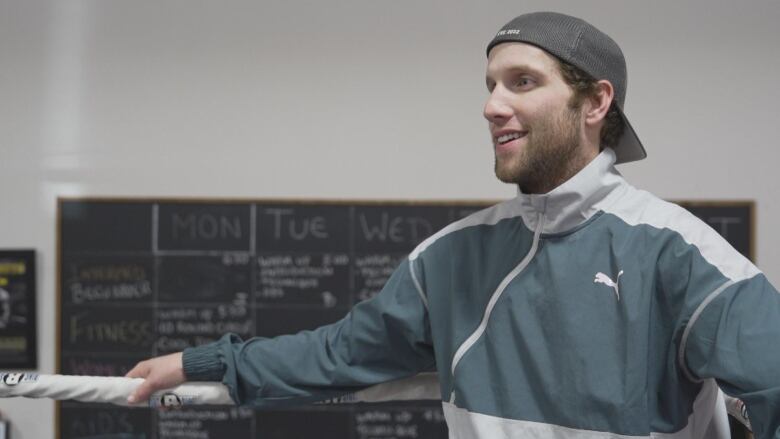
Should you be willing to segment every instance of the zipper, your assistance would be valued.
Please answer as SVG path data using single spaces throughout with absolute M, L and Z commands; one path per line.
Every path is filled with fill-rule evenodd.
M 479 325 L 476 329 L 459 347 L 454 355 L 451 367 L 451 381 L 452 385 L 449 403 L 455 405 L 455 371 L 458 364 L 469 349 L 475 345 L 485 332 L 490 316 L 495 305 L 509 283 L 523 271 L 531 261 L 537 252 L 541 233 L 544 223 L 544 216 L 542 212 L 537 215 L 537 225 L 530 250 L 522 260 L 501 282 L 491 297 L 486 308 L 482 319 Z

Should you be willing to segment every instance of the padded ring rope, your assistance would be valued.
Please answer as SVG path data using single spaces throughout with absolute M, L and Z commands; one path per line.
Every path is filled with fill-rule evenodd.
M 142 401 L 132 404 L 127 403 L 127 398 L 144 380 L 139 378 L 61 375 L 50 375 L 31 373 L 0 373 L 0 397 L 50 398 L 57 400 L 73 400 L 82 402 L 105 403 L 131 407 L 176 407 L 188 405 L 235 405 L 226 386 L 220 383 L 208 382 L 189 382 L 176 387 L 155 392 L 148 401 Z M 437 375 L 429 372 L 412 377 L 369 387 L 359 391 L 328 400 L 321 403 L 341 403 L 419 400 L 440 400 L 440 395 Z
M 0 397 L 50 398 L 57 400 L 73 400 L 82 402 L 105 403 L 131 407 L 166 407 L 173 408 L 188 405 L 235 405 L 226 386 L 220 383 L 208 382 L 189 382 L 176 387 L 155 392 L 148 401 L 129 404 L 126 398 L 145 380 L 138 378 L 93 376 L 50 375 L 31 373 L 0 373 Z M 436 374 L 424 373 L 413 377 L 377 385 L 322 403 L 340 403 L 412 400 L 436 400 L 440 398 L 439 387 Z M 750 430 L 751 426 L 743 402 L 726 395 L 726 405 L 729 413 Z
M 138 378 L 91 376 L 51 375 L 28 373 L 0 373 L 0 397 L 50 398 L 57 400 L 73 400 L 83 402 L 109 403 L 122 406 L 176 407 L 186 405 L 235 405 L 229 394 L 227 387 L 221 383 L 199 382 L 186 383 L 171 389 L 155 392 L 148 401 L 129 404 L 126 398 L 145 380 Z

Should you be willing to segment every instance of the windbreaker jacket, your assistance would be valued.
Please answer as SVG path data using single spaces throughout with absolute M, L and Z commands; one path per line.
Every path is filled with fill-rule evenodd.
M 449 225 L 419 245 L 397 269 L 378 296 L 357 305 L 342 321 L 311 331 L 271 339 L 255 338 L 245 342 L 230 334 L 216 343 L 185 350 L 184 369 L 189 380 L 220 380 L 229 386 L 234 401 L 263 408 L 331 399 L 372 385 L 428 371 L 437 371 L 450 438 L 561 438 L 582 439 L 627 438 L 712 439 L 728 437 L 720 389 L 745 401 L 757 439 L 780 438 L 780 296 L 758 269 L 705 224 L 685 210 L 629 185 L 614 168 L 615 154 L 608 148 L 566 183 L 546 195 L 520 195 Z

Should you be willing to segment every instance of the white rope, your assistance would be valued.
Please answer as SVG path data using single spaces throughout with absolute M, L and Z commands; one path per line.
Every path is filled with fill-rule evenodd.
M 154 393 L 149 400 L 131 404 L 127 403 L 127 398 L 144 380 L 140 378 L 57 375 L 49 375 L 29 373 L 0 373 L 0 397 L 48 398 L 58 400 L 72 400 L 86 402 L 108 403 L 125 406 L 175 407 L 185 405 L 235 405 L 229 395 L 228 388 L 220 383 L 193 382 L 183 384 L 174 388 L 162 390 Z
M 184 405 L 235 405 L 226 386 L 220 383 L 208 382 L 189 382 L 176 387 L 155 392 L 148 401 L 142 401 L 132 404 L 127 403 L 127 397 L 145 380 L 138 378 L 92 376 L 51 375 L 28 373 L 0 373 L 0 397 L 50 398 L 56 400 L 73 400 L 82 402 L 107 403 L 123 406 L 177 407 Z M 424 373 L 413 377 L 376 385 L 323 403 L 344 403 L 412 400 L 439 400 L 440 396 L 438 380 L 436 374 Z
M 422 373 L 411 377 L 383 383 L 372 386 L 353 393 L 348 394 L 322 402 L 320 403 L 344 403 L 365 402 L 369 403 L 393 401 L 426 400 L 437 401 L 441 401 L 441 393 L 437 373 Z
M 59 375 L 50 375 L 30 373 L 0 373 L 0 398 L 16 397 L 37 398 L 48 398 L 58 400 L 73 400 L 82 402 L 107 403 L 124 406 L 176 407 L 184 405 L 235 405 L 226 386 L 220 383 L 208 382 L 189 382 L 176 387 L 155 392 L 148 400 L 129 405 L 126 398 L 145 380 L 138 378 Z M 440 400 L 440 390 L 436 374 L 424 373 L 413 377 L 377 385 L 346 395 L 323 402 L 328 403 L 377 402 L 386 401 L 417 400 Z M 726 405 L 729 413 L 751 430 L 744 404 L 740 400 L 726 396 Z

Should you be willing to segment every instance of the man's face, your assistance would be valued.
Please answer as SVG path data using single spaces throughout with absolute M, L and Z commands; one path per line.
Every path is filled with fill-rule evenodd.
M 492 49 L 488 58 L 486 81 L 490 95 L 484 107 L 484 116 L 488 120 L 494 146 L 496 175 L 503 182 L 518 184 L 525 193 L 543 193 L 551 190 L 571 175 L 571 169 L 579 153 L 582 134 L 582 118 L 579 110 L 571 107 L 570 103 L 573 93 L 560 74 L 556 60 L 546 52 L 534 46 L 522 43 L 502 43 Z

